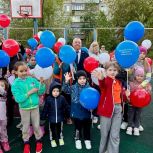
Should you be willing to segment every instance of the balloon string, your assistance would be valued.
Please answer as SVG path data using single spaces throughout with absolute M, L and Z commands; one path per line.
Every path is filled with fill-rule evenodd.
M 72 76 L 72 79 L 75 80 L 74 75 L 73 68 L 74 70 L 73 64 L 70 64 L 70 68 Z
M 92 113 L 92 110 L 90 110 L 92 123 L 92 129 L 94 126 L 93 125 L 93 121 L 94 117 Z
M 127 73 L 127 88 L 129 91 L 129 87 L 128 82 L 129 84 L 128 75 L 128 71 L 130 70 L 126 69 Z

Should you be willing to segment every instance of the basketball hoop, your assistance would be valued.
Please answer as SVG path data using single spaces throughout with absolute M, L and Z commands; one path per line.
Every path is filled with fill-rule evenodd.
M 10 7 L 11 11 L 11 17 L 14 18 L 42 18 L 42 1 L 44 0 L 10 0 L 11 4 L 10 5 L 11 9 Z
M 29 18 L 27 17 L 32 16 L 32 6 L 25 5 L 21 5 L 20 8 L 19 12 L 18 10 L 17 13 L 24 18 Z

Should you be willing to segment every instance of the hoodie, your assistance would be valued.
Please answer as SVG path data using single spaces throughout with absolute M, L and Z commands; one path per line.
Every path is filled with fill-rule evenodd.
M 57 97 L 53 97 L 52 93 L 53 89 L 58 88 L 59 90 L 61 89 L 61 85 L 58 83 L 54 81 L 54 83 L 53 81 L 50 87 L 50 94 L 46 99 L 45 103 L 44 108 L 41 115 L 41 120 L 45 120 L 47 117 L 50 123 L 58 123 L 63 121 L 64 119 L 64 115 L 65 113 L 67 117 L 71 116 L 69 115 L 70 109 L 68 104 L 64 97 L 65 96 L 63 96 L 59 94 L 59 96 Z

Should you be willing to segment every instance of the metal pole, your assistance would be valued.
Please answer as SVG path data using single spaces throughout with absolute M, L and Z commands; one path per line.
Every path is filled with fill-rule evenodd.
M 8 39 L 7 28 L 3 28 L 3 36 L 5 40 Z
M 38 33 L 38 22 L 36 18 L 34 18 L 33 22 L 34 20 L 34 35 Z
M 94 28 L 93 31 L 93 40 L 96 41 L 97 41 L 97 29 Z

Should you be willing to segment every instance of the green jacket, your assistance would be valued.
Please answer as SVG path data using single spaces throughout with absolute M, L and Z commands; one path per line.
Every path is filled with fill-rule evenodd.
M 45 84 L 41 84 L 37 79 L 30 77 L 28 77 L 24 79 L 18 78 L 16 78 L 12 85 L 11 90 L 13 95 L 16 102 L 20 104 L 19 105 L 20 109 L 27 110 L 33 109 L 38 107 L 39 103 L 39 95 L 41 95 L 45 92 L 46 86 L 45 88 Z M 28 97 L 27 93 L 32 89 L 34 88 L 38 88 L 39 89 L 37 93 L 32 94 Z

